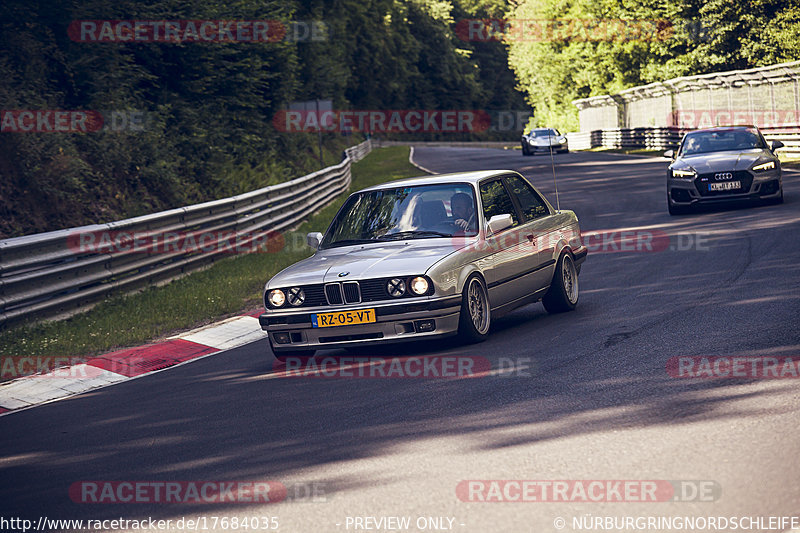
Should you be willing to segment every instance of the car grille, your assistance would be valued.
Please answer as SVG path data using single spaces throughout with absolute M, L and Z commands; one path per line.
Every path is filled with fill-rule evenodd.
M 358 282 L 343 282 L 342 285 L 342 291 L 344 295 L 344 299 L 345 303 L 360 303 L 361 299 L 360 291 Z
M 361 281 L 361 293 L 363 301 L 376 301 L 385 300 L 390 298 L 386 290 L 386 280 L 382 279 L 373 279 Z
M 326 299 L 323 287 L 322 285 L 310 285 L 302 287 L 306 297 L 303 306 L 318 306 L 326 304 Z
M 325 292 L 327 299 L 328 304 L 333 305 L 343 304 L 343 299 L 340 284 L 334 283 L 325 286 Z
M 706 197 L 735 194 L 742 194 L 748 192 L 752 186 L 753 176 L 747 171 L 732 171 L 731 178 L 724 180 L 715 180 L 715 173 L 710 173 L 700 174 L 695 178 L 694 182 L 697 190 L 700 195 Z M 742 188 L 723 191 L 708 191 L 708 183 L 721 183 L 725 181 L 741 181 Z
M 329 305 L 339 305 L 344 303 L 348 304 L 361 303 L 361 295 L 359 286 L 359 282 L 355 281 L 350 282 L 325 284 L 325 294 Z
M 420 297 L 407 291 L 404 295 L 398 298 L 392 298 L 386 290 L 388 278 L 377 278 L 364 280 L 300 286 L 304 291 L 305 299 L 302 305 L 297 307 L 313 307 L 329 305 L 340 305 L 393 300 Z M 291 310 L 292 306 L 288 305 L 284 307 Z M 288 287 L 282 290 L 287 291 Z

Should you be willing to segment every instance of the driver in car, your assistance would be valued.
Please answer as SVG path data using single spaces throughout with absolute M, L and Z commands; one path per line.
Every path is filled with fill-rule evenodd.
M 684 150 L 685 154 L 690 155 L 696 153 L 700 151 L 700 143 L 696 137 L 690 137 L 687 141 L 686 146 Z
M 451 209 L 454 222 L 460 229 L 467 231 L 474 231 L 476 227 L 475 212 L 472 198 L 467 193 L 456 193 L 451 198 Z

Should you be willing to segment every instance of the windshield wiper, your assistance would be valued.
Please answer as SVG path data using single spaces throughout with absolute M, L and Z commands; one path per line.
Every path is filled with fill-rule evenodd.
M 452 234 L 435 231 L 421 230 L 411 230 L 382 235 L 377 238 L 383 240 L 396 240 L 417 237 L 452 237 Z
M 324 248 L 329 248 L 336 247 L 345 246 L 378 242 L 377 240 L 373 239 L 346 239 L 328 243 Z

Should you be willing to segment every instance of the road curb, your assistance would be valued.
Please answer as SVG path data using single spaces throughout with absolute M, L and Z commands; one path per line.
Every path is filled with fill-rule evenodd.
M 25 376 L 0 385 L 0 417 L 81 394 L 180 366 L 265 338 L 267 334 L 261 330 L 257 317 L 259 313 L 255 313 L 234 317 L 179 334 L 160 342 L 111 352 L 94 357 L 83 363 L 60 368 L 47 373 Z
M 414 146 L 410 146 L 409 161 L 409 163 L 416 167 L 417 168 L 428 174 L 434 175 L 437 174 L 437 173 L 430 170 L 416 163 L 413 158 L 414 154 Z

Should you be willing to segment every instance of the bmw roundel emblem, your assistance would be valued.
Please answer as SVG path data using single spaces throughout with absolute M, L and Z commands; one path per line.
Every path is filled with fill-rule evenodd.
M 340 272 L 338 275 L 338 277 L 344 277 L 348 275 L 349 275 L 350 272 Z

